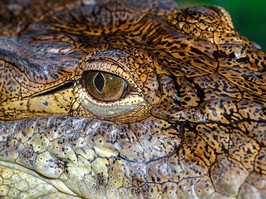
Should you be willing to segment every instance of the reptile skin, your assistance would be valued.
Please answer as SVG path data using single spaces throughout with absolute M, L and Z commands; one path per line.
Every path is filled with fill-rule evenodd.
M 234 28 L 228 13 L 220 7 L 193 7 L 180 10 L 175 3 L 169 0 L 124 0 L 120 1 L 108 0 L 7 0 L 0 3 L 0 198 L 173 198 L 236 199 L 266 198 L 266 54 L 259 47 L 237 33 Z

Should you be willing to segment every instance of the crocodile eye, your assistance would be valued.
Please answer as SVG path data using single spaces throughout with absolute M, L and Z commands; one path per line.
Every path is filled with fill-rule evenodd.
M 87 89 L 90 95 L 94 98 L 101 101 L 113 101 L 121 99 L 126 93 L 128 86 L 127 82 L 122 78 L 116 75 L 105 72 L 95 71 L 89 71 L 84 74 L 83 79 L 83 83 L 84 85 Z

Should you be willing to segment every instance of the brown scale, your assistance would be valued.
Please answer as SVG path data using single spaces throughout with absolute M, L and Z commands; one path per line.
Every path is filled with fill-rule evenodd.
M 0 4 L 0 89 L 0 198 L 144 198 L 265 198 L 266 192 L 265 182 L 266 178 L 266 115 L 265 111 L 266 97 L 265 72 L 266 54 L 250 41 L 241 36 L 234 28 L 229 14 L 222 8 L 213 6 L 179 9 L 175 3 L 170 0 L 150 0 L 143 2 L 132 0 L 117 1 L 113 0 L 45 1 L 8 0 Z

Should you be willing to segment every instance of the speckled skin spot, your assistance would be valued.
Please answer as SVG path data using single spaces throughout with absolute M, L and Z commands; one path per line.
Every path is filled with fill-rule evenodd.
M 217 7 L 194 7 L 180 10 L 171 0 L 151 0 L 140 2 L 136 0 L 101 0 L 89 1 L 73 0 L 17 1 L 0 1 L 0 198 L 170 198 L 199 199 L 236 198 L 241 199 L 266 197 L 266 54 L 235 31 L 229 15 L 224 9 Z M 124 79 L 128 87 L 120 100 L 102 101 L 91 96 L 84 83 L 85 75 L 91 71 L 99 71 L 112 74 Z

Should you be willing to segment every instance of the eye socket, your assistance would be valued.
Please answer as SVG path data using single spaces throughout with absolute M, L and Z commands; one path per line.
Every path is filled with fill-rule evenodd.
M 87 71 L 83 76 L 83 83 L 84 85 L 87 89 L 90 95 L 96 99 L 102 101 L 113 101 L 121 99 L 127 92 L 128 88 L 128 83 L 122 78 L 116 75 L 110 73 L 98 71 Z

